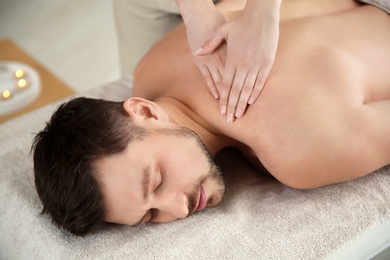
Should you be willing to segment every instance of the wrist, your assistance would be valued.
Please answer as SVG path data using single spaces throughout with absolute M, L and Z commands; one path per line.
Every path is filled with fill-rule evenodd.
M 214 9 L 216 9 L 214 3 L 210 0 L 176 0 L 176 3 L 183 19 L 184 23 L 190 22 L 195 19 L 198 20 L 203 18 L 205 14 L 207 14 Z

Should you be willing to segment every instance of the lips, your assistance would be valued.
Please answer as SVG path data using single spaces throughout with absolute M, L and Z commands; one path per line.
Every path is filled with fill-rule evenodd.
M 205 207 L 207 203 L 207 197 L 204 191 L 203 187 L 201 187 L 200 192 L 200 194 L 197 209 L 196 207 L 195 211 L 203 210 Z

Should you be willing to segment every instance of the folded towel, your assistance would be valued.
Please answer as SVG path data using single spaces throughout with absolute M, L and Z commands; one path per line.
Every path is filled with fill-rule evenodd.
M 295 190 L 285 186 L 268 176 L 261 175 L 253 168 L 235 151 L 224 151 L 217 160 L 225 174 L 228 187 L 223 201 L 220 206 L 200 212 L 186 219 L 164 224 L 147 224 L 136 228 L 117 225 L 101 232 L 84 238 L 76 237 L 53 226 L 49 218 L 38 215 L 42 207 L 35 190 L 31 156 L 29 151 L 34 134 L 41 130 L 58 104 L 56 103 L 39 109 L 0 126 L 0 235 L 0 259 L 321 259 L 330 256 L 371 229 L 390 219 L 390 167 L 386 167 L 372 174 L 354 181 L 311 190 Z M 131 81 L 123 80 L 94 90 L 86 95 L 93 97 L 99 97 L 115 100 L 122 100 L 130 96 Z

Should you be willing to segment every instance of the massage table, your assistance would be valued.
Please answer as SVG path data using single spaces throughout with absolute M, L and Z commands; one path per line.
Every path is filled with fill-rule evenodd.
M 353 181 L 310 190 L 298 190 L 287 187 L 270 177 L 261 174 L 248 164 L 240 154 L 233 150 L 225 150 L 215 159 L 223 170 L 227 184 L 226 194 L 221 204 L 217 207 L 199 212 L 188 218 L 164 224 L 147 224 L 136 227 L 114 225 L 98 233 L 81 237 L 77 237 L 54 226 L 48 216 L 40 216 L 42 206 L 35 190 L 32 157 L 30 149 L 34 135 L 43 128 L 53 112 L 62 101 L 58 101 L 0 125 L 0 260 L 17 259 L 188 259 L 368 259 L 384 248 L 390 245 L 390 166 L 385 167 L 372 174 Z M 82 94 L 84 96 L 121 101 L 130 96 L 132 84 L 131 78 L 125 78 Z

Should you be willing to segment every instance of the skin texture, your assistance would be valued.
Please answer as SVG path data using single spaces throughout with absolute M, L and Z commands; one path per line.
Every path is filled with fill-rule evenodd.
M 192 132 L 186 131 L 170 123 L 168 116 L 160 107 L 150 101 L 139 99 L 130 99 L 123 104 L 129 116 L 136 123 L 150 131 L 147 138 L 131 142 L 125 151 L 99 160 L 96 164 L 96 168 L 99 172 L 98 179 L 105 198 L 106 210 L 105 221 L 110 222 L 135 226 L 148 222 L 167 222 L 186 217 L 191 215 L 198 209 L 203 209 L 204 206 L 213 207 L 221 201 L 224 191 L 224 185 L 221 174 L 203 145 Z
M 221 115 L 227 115 L 227 122 L 233 122 L 234 118 L 243 116 L 248 104 L 253 104 L 259 95 L 263 87 L 274 61 L 279 35 L 279 10 L 281 1 L 277 0 L 268 1 L 258 1 L 250 0 L 246 3 L 242 1 L 222 1 L 225 6 L 233 5 L 236 9 L 245 6 L 243 12 L 229 21 L 208 1 L 198 1 L 176 0 L 186 25 L 189 44 L 195 55 L 195 61 L 209 88 L 214 97 L 219 100 Z M 225 42 L 227 43 L 227 51 L 220 45 Z M 247 49 L 256 51 L 248 53 Z M 226 53 L 226 59 L 222 53 Z
M 293 188 L 308 189 L 356 179 L 390 163 L 390 75 L 388 71 L 390 64 L 390 16 L 373 6 L 360 6 L 355 1 L 341 0 L 334 1 L 328 0 L 284 1 L 281 7 L 280 39 L 275 61 L 266 83 L 256 103 L 248 108 L 245 116 L 229 125 L 218 110 L 219 102 L 212 97 L 195 62 L 187 40 L 187 34 L 183 25 L 177 27 L 155 45 L 139 64 L 135 72 L 133 89 L 135 97 L 124 102 L 130 118 L 150 131 L 181 126 L 195 131 L 212 156 L 227 147 L 236 147 L 260 170 L 264 169 L 281 182 Z M 103 159 L 97 166 L 100 170 L 101 182 L 109 210 L 116 213 L 107 215 L 107 221 L 132 225 L 141 220 L 149 221 L 156 207 L 163 218 L 154 220 L 169 221 L 188 216 L 191 194 L 202 194 L 197 187 L 199 180 L 207 171 L 207 160 L 193 141 L 153 135 L 141 145 L 134 143 L 135 147 L 120 155 Z M 154 198 L 147 202 L 143 201 L 140 181 L 141 169 L 149 165 L 156 173 L 160 172 L 161 165 L 170 165 L 163 175 L 153 174 L 152 191 L 164 179 L 164 193 L 164 198 Z M 205 181 L 202 185 L 208 199 L 215 196 L 207 206 L 214 206 L 220 201 L 218 181 Z M 238 10 L 228 5 L 220 5 L 219 10 L 228 17 L 237 15 Z M 113 172 L 111 181 L 108 172 Z M 178 150 L 178 156 L 171 152 Z M 177 205 L 174 210 L 168 206 Z
M 354 1 L 318 1 L 285 1 L 281 7 L 280 39 L 276 59 L 265 86 L 257 102 L 248 109 L 245 116 L 233 124 L 228 124 L 218 111 L 218 102 L 210 96 L 201 75 L 197 69 L 187 43 L 184 25 L 180 26 L 155 45 L 138 66 L 134 80 L 134 94 L 154 101 L 165 109 L 173 122 L 193 129 L 198 133 L 208 149 L 213 155 L 226 146 L 238 147 L 256 166 L 261 164 L 276 178 L 287 185 L 297 188 L 311 188 L 354 179 L 367 174 L 389 163 L 389 96 L 390 77 L 385 68 L 390 66 L 390 51 L 387 47 L 390 43 L 390 18 L 385 12 L 371 6 L 360 6 Z M 233 14 L 235 10 L 223 12 L 228 16 Z

